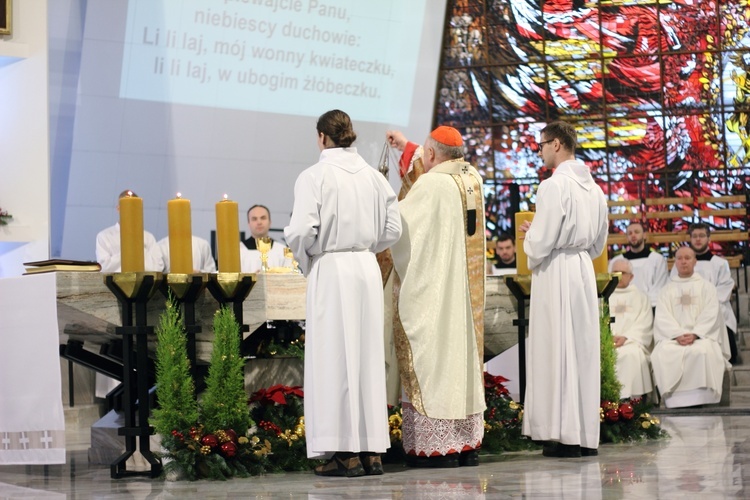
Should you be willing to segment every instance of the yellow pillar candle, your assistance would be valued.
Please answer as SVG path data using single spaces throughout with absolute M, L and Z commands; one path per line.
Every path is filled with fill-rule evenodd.
M 143 213 L 143 204 L 142 199 L 130 192 L 126 195 L 119 199 L 120 231 L 121 272 L 141 272 L 145 271 L 145 256 Z
M 193 265 L 192 242 L 191 215 L 190 201 L 186 199 L 182 199 L 179 192 L 176 198 L 168 201 L 168 220 L 170 273 L 183 274 L 191 274 L 194 272 Z
M 216 204 L 217 243 L 219 272 L 224 273 L 240 273 L 239 232 L 239 212 L 237 202 L 232 201 L 227 199 L 225 194 L 225 199 Z
M 603 274 L 608 273 L 608 250 L 606 245 L 601 255 L 593 260 L 593 265 L 595 274 Z
M 516 235 L 515 239 L 516 257 L 516 266 L 518 275 L 527 275 L 531 274 L 528 265 L 528 260 L 523 245 L 526 233 L 520 230 L 521 225 L 526 221 L 532 222 L 534 216 L 534 212 L 517 212 L 515 215 L 515 221 Z

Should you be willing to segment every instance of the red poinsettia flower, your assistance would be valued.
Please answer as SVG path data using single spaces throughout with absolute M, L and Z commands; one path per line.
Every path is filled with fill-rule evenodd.
M 510 381 L 502 376 L 494 376 L 487 372 L 484 372 L 484 384 L 485 388 L 492 388 L 496 386 L 503 386 L 504 383 Z
M 259 401 L 264 404 L 270 404 L 274 403 L 284 405 L 288 404 L 287 403 L 285 395 L 293 395 L 303 398 L 303 392 L 301 386 L 295 386 L 291 387 L 278 384 L 265 389 L 262 389 L 256 392 L 251 396 L 250 401 L 251 402 Z

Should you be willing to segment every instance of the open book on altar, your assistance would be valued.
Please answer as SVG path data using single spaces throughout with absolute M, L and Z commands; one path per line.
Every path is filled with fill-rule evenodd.
M 31 274 L 59 271 L 74 272 L 98 272 L 102 269 L 99 263 L 90 261 L 83 261 L 60 259 L 51 259 L 49 260 L 30 262 L 24 263 L 26 275 Z

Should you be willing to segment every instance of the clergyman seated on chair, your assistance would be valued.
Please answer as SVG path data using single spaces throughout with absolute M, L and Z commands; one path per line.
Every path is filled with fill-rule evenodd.
M 721 398 L 724 371 L 729 368 L 729 350 L 726 340 L 726 331 L 715 287 L 695 272 L 696 258 L 694 251 L 686 246 L 677 250 L 675 265 L 677 273 L 661 291 L 657 303 L 654 324 L 654 337 L 656 344 L 651 356 L 656 384 L 667 408 L 674 408 L 718 403 Z
M 650 364 L 650 352 L 653 340 L 653 314 L 649 298 L 632 283 L 634 274 L 633 267 L 629 260 L 622 258 L 613 263 L 612 272 L 622 273 L 616 289 L 609 299 L 611 315 L 616 319 L 611 326 L 617 356 L 616 367 L 617 377 L 622 386 L 621 399 L 636 398 L 651 393 L 653 389 Z

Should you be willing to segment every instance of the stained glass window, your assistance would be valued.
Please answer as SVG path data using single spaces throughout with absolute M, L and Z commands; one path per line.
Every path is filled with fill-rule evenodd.
M 548 175 L 536 153 L 540 130 L 549 122 L 561 118 L 576 125 L 579 138 L 577 156 L 588 164 L 596 180 L 611 201 L 611 232 L 623 231 L 631 218 L 644 219 L 651 209 L 638 203 L 646 198 L 685 197 L 695 200 L 686 210 L 695 215 L 666 220 L 651 218 L 643 221 L 650 230 L 676 230 L 703 218 L 719 229 L 747 229 L 747 216 L 701 216 L 708 209 L 736 211 L 737 202 L 715 202 L 721 196 L 747 195 L 750 184 L 750 10 L 747 0 L 691 2 L 665 2 L 661 0 L 616 0 L 580 2 L 557 0 L 448 0 L 435 123 L 457 126 L 465 136 L 470 158 L 485 178 L 488 236 L 512 230 L 512 212 L 533 206 L 537 184 Z

